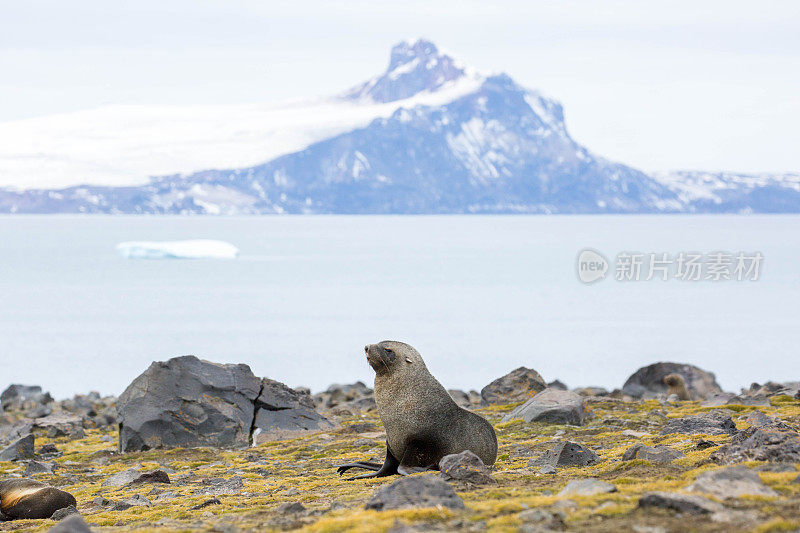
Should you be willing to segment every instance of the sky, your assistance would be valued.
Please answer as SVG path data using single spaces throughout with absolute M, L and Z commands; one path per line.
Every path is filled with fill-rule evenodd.
M 649 2 L 621 0 L 587 1 L 369 1 L 325 2 L 140 0 L 131 2 L 40 0 L 0 1 L 0 122 L 96 107 L 105 104 L 205 104 L 269 102 L 334 94 L 385 70 L 390 47 L 400 40 L 426 37 L 466 63 L 486 72 L 506 72 L 524 86 L 537 89 L 563 103 L 571 136 L 599 155 L 649 171 L 688 169 L 758 172 L 800 171 L 800 1 L 757 2 L 734 0 Z

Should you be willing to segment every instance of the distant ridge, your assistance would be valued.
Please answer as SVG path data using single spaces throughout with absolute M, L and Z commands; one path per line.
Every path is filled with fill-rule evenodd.
M 561 104 L 533 90 L 525 89 L 506 74 L 484 75 L 439 51 L 432 42 L 421 39 L 393 46 L 386 71 L 339 96 L 306 105 L 262 110 L 265 122 L 257 122 L 252 133 L 237 132 L 251 152 L 244 155 L 236 141 L 209 131 L 209 140 L 177 146 L 175 154 L 185 147 L 185 165 L 198 171 L 182 171 L 123 186 L 95 185 L 0 191 L 0 213 L 166 213 L 189 214 L 348 213 L 714 213 L 800 212 L 800 174 L 762 175 L 696 172 L 678 172 L 651 175 L 597 156 L 573 140 L 566 129 Z M 258 145 L 266 139 L 272 140 L 258 163 L 203 170 L 203 161 L 213 161 L 218 152 L 196 153 L 205 141 L 227 155 L 220 160 L 258 161 Z M 144 147 L 139 159 L 148 157 Z M 224 114 L 217 120 L 226 125 Z

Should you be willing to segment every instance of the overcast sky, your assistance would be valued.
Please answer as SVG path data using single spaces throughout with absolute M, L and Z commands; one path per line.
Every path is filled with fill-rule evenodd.
M 290 2 L 149 0 L 131 2 L 40 0 L 0 0 L 0 122 L 98 106 L 107 103 L 238 103 L 267 101 L 332 94 L 385 70 L 391 45 L 405 38 L 427 37 L 466 63 L 489 72 L 505 71 L 525 86 L 540 90 L 564 103 L 568 126 L 574 138 L 596 153 L 646 170 L 691 169 L 750 171 L 800 171 L 800 1 L 604 1 L 502 2 L 472 1 L 294 1 Z

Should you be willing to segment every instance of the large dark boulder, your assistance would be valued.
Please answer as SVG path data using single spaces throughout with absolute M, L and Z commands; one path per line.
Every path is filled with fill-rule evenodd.
M 524 401 L 544 389 L 548 386 L 539 373 L 532 369 L 524 367 L 519 367 L 511 372 L 495 380 L 481 390 L 482 405 L 500 405 Z
M 299 392 L 275 381 L 256 377 L 248 366 L 243 364 L 219 364 L 201 360 L 194 356 L 182 356 L 163 362 L 155 362 L 129 385 L 118 401 L 120 444 L 120 451 L 144 450 L 159 447 L 189 447 L 202 446 L 235 448 L 249 446 L 252 442 L 254 430 L 258 430 L 260 440 L 269 440 L 270 434 L 281 438 L 285 435 L 295 436 L 298 432 L 333 427 L 329 421 L 314 411 L 312 401 L 307 393 Z
M 255 376 L 246 364 L 218 364 L 204 361 L 190 355 L 171 359 L 165 362 L 155 362 L 129 385 L 118 400 L 119 442 L 120 451 L 143 450 L 160 447 L 184 447 L 201 446 L 224 447 L 247 447 L 250 443 L 250 432 L 255 412 L 255 401 L 261 390 L 261 380 Z
M 623 392 L 635 398 L 651 398 L 661 393 L 666 394 L 669 387 L 664 383 L 664 379 L 667 375 L 675 373 L 683 377 L 692 399 L 696 400 L 703 399 L 723 392 L 716 380 L 714 374 L 701 369 L 693 365 L 667 362 L 659 362 L 639 369 L 629 377 L 623 386 Z

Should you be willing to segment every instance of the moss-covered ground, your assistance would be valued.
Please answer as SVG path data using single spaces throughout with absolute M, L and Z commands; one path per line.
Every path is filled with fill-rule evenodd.
M 777 498 L 744 497 L 723 502 L 733 518 L 723 522 L 708 516 L 680 515 L 666 510 L 637 508 L 638 499 L 647 491 L 682 491 L 700 472 L 719 467 L 708 460 L 715 447 L 699 450 L 695 443 L 705 438 L 722 446 L 730 436 L 658 435 L 667 418 L 708 411 L 693 401 L 667 406 L 655 401 L 631 402 L 597 399 L 588 403 L 593 417 L 582 427 L 516 422 L 500 423 L 500 418 L 514 406 L 493 407 L 479 411 L 496 426 L 500 447 L 494 475 L 499 484 L 488 487 L 455 486 L 467 509 L 459 512 L 440 508 L 387 511 L 365 511 L 364 506 L 375 490 L 395 478 L 347 481 L 336 474 L 333 464 L 354 460 L 383 460 L 384 447 L 379 418 L 373 414 L 341 418 L 341 429 L 292 440 L 271 442 L 247 450 L 177 449 L 117 454 L 115 433 L 92 430 L 81 440 L 37 438 L 37 447 L 52 441 L 62 452 L 55 475 L 39 474 L 35 478 L 58 486 L 77 497 L 79 510 L 96 531 L 176 531 L 297 530 L 326 532 L 345 531 L 380 532 L 400 523 L 428 530 L 466 530 L 517 531 L 525 522 L 527 509 L 543 509 L 561 516 L 567 531 L 783 531 L 800 529 L 800 484 L 792 483 L 799 472 L 759 472 L 762 481 L 780 494 Z M 560 468 L 556 474 L 541 474 L 527 462 L 565 438 L 593 449 L 602 459 L 599 464 L 581 468 Z M 780 396 L 768 407 L 728 406 L 740 430 L 747 426 L 742 416 L 756 408 L 796 426 L 800 425 L 800 401 Z M 174 483 L 115 488 L 101 485 L 112 474 L 131 468 L 147 471 L 165 469 Z M 683 452 L 686 456 L 669 464 L 652 464 L 642 460 L 620 461 L 625 449 L 640 442 L 648 445 L 665 444 Z M 556 495 L 570 479 L 594 477 L 613 483 L 619 491 L 590 497 L 564 497 Z M 196 494 L 209 486 L 209 478 L 231 478 L 241 476 L 244 487 L 240 493 L 215 496 Z M 139 493 L 154 504 L 115 512 L 95 502 L 99 497 L 118 502 Z M 54 524 L 51 520 L 0 522 L 0 530 L 45 530 Z M 0 462 L 0 478 L 22 475 L 23 465 Z M 307 510 L 296 514 L 281 513 L 277 508 L 285 502 L 301 502 Z M 214 497 L 221 502 L 198 510 L 189 509 Z M 761 463 L 746 463 L 757 470 Z M 542 528 L 549 523 L 528 525 Z

